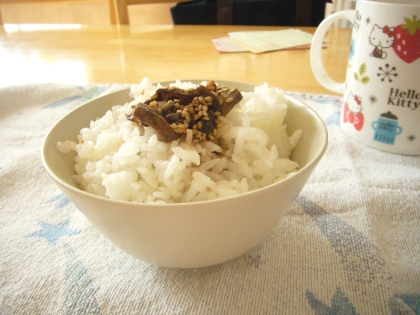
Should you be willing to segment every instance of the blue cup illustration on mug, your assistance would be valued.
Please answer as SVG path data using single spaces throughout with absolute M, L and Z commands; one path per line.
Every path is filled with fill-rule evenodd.
M 386 113 L 381 114 L 378 120 L 372 123 L 372 127 L 375 131 L 374 138 L 375 141 L 391 145 L 394 145 L 396 136 L 402 132 L 402 128 L 398 124 L 398 118 L 389 111 Z

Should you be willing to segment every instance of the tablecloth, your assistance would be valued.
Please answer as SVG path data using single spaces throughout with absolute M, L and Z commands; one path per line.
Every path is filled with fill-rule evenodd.
M 329 146 L 316 170 L 289 211 L 272 232 L 261 244 L 234 260 L 215 266 L 198 269 L 170 269 L 158 267 L 138 260 L 121 251 L 103 237 L 54 184 L 41 163 L 41 147 L 48 130 L 65 114 L 89 100 L 123 87 L 119 85 L 75 85 L 36 84 L 0 88 L 0 314 L 225 314 L 229 315 L 240 314 L 317 314 L 420 314 L 420 157 L 389 154 L 358 144 L 342 133 L 339 124 L 341 97 L 300 93 L 289 93 L 315 108 L 327 124 L 329 136 Z

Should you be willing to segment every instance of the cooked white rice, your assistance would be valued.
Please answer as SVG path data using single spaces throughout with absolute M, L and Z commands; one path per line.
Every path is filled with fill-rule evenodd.
M 270 87 L 266 84 L 256 87 L 253 93 L 242 92 L 243 100 L 225 117 L 221 117 L 223 125 L 218 131 L 218 136 L 229 145 L 225 155 L 216 154 L 223 150 L 214 142 L 203 142 L 193 145 L 188 134 L 185 141 L 159 142 L 153 128 L 147 127 L 144 132 L 125 117 L 131 106 L 149 99 L 161 85 L 154 86 L 148 78 L 144 78 L 139 85 L 132 85 L 130 94 L 135 100 L 124 105 L 115 106 L 99 119 L 91 122 L 89 127 L 81 130 L 79 136 L 79 143 L 68 141 L 57 143 L 57 149 L 64 153 L 77 150 L 74 179 L 81 189 L 93 194 L 114 199 L 142 203 L 172 203 L 193 202 L 224 198 L 237 195 L 263 187 L 285 178 L 297 171 L 298 164 L 290 159 L 291 150 L 296 146 L 301 135 L 300 129 L 289 137 L 283 122 L 287 112 L 287 105 L 283 90 Z M 175 81 L 173 85 L 185 89 L 197 86 L 188 82 Z

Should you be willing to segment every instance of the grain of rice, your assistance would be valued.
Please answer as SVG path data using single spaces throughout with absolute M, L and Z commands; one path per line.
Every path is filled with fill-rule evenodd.
M 207 187 L 212 188 L 216 185 L 215 184 L 209 177 L 204 174 L 200 172 L 195 172 L 192 174 L 194 179 L 200 181 L 204 185 Z

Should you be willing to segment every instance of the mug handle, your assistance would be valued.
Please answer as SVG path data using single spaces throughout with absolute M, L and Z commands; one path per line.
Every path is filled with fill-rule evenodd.
M 315 77 L 322 86 L 334 92 L 339 93 L 345 93 L 345 82 L 339 83 L 332 79 L 328 74 L 325 69 L 322 58 L 322 48 L 324 39 L 327 31 L 333 23 L 337 20 L 342 19 L 346 19 L 352 23 L 354 22 L 355 10 L 344 10 L 334 13 L 331 15 L 324 19 L 318 27 L 313 37 L 310 52 L 310 59 L 311 63 L 312 71 Z

